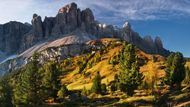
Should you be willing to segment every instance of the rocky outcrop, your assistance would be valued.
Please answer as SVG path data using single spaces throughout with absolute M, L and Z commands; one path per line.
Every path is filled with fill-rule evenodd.
M 0 25 L 0 51 L 5 52 L 7 54 L 13 54 L 19 52 L 20 46 L 21 46 L 21 42 L 24 37 L 25 34 L 30 31 L 31 27 L 31 26 L 26 25 L 19 22 L 12 21 L 12 22 L 7 23 L 3 25 Z
M 33 17 L 32 22 L 31 20 L 32 26 L 33 29 L 32 30 L 33 35 L 34 35 L 36 40 L 41 40 L 42 39 L 44 34 L 42 20 L 41 21 L 41 16 L 39 16 L 36 14 L 34 14 Z
M 65 6 L 60 9 L 59 8 L 58 14 L 54 17 L 48 18 L 50 17 L 46 17 L 43 23 L 45 35 L 46 37 L 51 36 L 57 36 L 70 33 L 73 31 L 77 30 L 75 29 L 81 29 L 79 30 L 86 31 L 88 33 L 95 33 L 96 26 L 94 18 L 92 11 L 88 8 L 82 11 L 77 7 L 77 4 L 73 3 L 70 4 Z
M 57 39 L 61 37 L 65 37 L 74 33 L 77 37 L 82 39 L 85 38 L 89 38 L 88 40 L 94 39 L 98 39 L 102 38 L 109 37 L 119 38 L 129 42 L 135 45 L 139 48 L 149 53 L 153 53 L 158 54 L 167 55 L 168 51 L 164 49 L 161 41 L 160 38 L 155 38 L 157 39 L 153 40 L 149 37 L 141 38 L 138 33 L 133 31 L 129 22 L 125 23 L 122 28 L 117 28 L 112 25 L 108 25 L 97 22 L 94 17 L 93 12 L 88 8 L 84 10 L 81 10 L 78 8 L 76 3 L 71 3 L 59 9 L 58 14 L 54 17 L 45 17 L 44 22 L 39 15 L 35 14 L 33 15 L 32 22 L 31 20 L 32 25 L 28 24 L 24 24 L 16 22 L 11 22 L 4 25 L 0 25 L 0 51 L 5 52 L 10 54 L 15 53 L 20 53 L 33 46 L 37 44 Z
M 163 49 L 163 45 L 161 40 L 160 37 L 156 37 L 154 43 L 155 41 L 155 46 L 156 46 L 158 50 Z
M 55 18 L 53 17 L 45 17 L 43 24 L 44 30 L 44 34 L 45 38 L 51 37 L 50 36 L 52 33 L 52 27 L 54 26 L 55 22 Z

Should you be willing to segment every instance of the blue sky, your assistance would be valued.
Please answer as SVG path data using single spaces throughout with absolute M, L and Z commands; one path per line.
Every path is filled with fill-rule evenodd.
M 10 21 L 30 22 L 32 17 L 33 13 L 36 13 L 42 16 L 43 19 L 46 16 L 56 16 L 58 9 L 67 4 L 71 2 L 76 2 L 81 9 L 87 8 L 87 7 L 91 8 L 94 13 L 97 20 L 104 23 L 112 24 L 120 26 L 126 21 L 130 22 L 134 30 L 138 32 L 141 36 L 150 35 L 154 37 L 159 36 L 161 37 L 165 48 L 166 48 L 172 51 L 178 51 L 182 52 L 186 56 L 190 56 L 190 49 L 189 45 L 190 35 L 190 0 L 0 0 L 0 24 Z

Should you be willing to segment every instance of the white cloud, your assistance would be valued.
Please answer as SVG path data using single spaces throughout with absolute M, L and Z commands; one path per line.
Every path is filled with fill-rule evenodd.
M 74 1 L 75 2 L 79 5 L 79 7 L 83 9 L 88 7 L 92 9 L 94 12 L 98 20 L 112 23 L 116 23 L 116 19 L 121 20 L 150 20 L 161 19 L 178 18 L 188 16 L 190 16 L 190 1 L 188 0 L 0 0 L 0 23 L 4 23 L 9 21 L 11 20 L 15 20 L 23 22 L 30 22 L 33 13 L 36 13 L 42 16 L 42 17 L 47 16 L 55 16 L 57 12 L 58 9 L 66 4 L 67 4 Z

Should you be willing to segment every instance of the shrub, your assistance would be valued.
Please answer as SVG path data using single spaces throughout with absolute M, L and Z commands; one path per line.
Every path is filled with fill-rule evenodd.
M 107 91 L 106 84 L 102 84 L 101 87 L 101 89 L 102 93 L 106 93 Z
M 93 92 L 97 94 L 100 94 L 101 92 L 101 77 L 99 73 L 98 71 L 94 79 L 93 78 L 93 83 L 91 91 L 92 89 L 92 93 Z
M 58 98 L 65 98 L 68 94 L 68 90 L 66 86 L 64 85 L 63 85 L 60 90 L 59 90 L 57 94 Z
M 167 66 L 165 70 L 166 74 L 165 83 L 171 86 L 169 87 L 172 89 L 175 84 L 178 87 L 176 88 L 180 88 L 182 80 L 183 81 L 185 77 L 185 61 L 183 57 L 183 54 L 179 52 L 174 53 L 170 54 L 170 55 L 167 59 Z
M 117 86 L 115 81 L 112 81 L 110 84 L 110 90 L 113 92 L 117 90 Z
M 87 90 L 85 86 L 84 86 L 82 90 L 81 95 L 87 96 L 88 94 L 89 96 L 89 90 Z
M 185 75 L 186 74 L 184 81 L 183 79 L 183 82 L 185 84 L 190 85 L 190 68 L 188 67 L 186 67 Z

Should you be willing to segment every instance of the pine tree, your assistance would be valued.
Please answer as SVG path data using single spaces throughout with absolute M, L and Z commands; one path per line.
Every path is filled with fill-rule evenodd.
M 60 85 L 59 82 L 58 78 L 59 76 L 59 71 L 56 65 L 56 63 L 51 62 L 44 66 L 44 70 L 43 85 L 46 92 L 46 95 L 50 97 L 54 97 L 52 98 L 56 99 L 58 90 L 59 90 Z
M 138 87 L 141 83 L 143 79 L 143 77 L 142 73 L 139 72 L 139 66 L 137 62 L 137 59 L 135 51 L 135 47 L 133 45 L 129 44 L 128 45 L 124 44 L 125 47 L 123 48 L 121 53 L 120 54 L 120 72 L 118 76 L 118 80 L 119 84 L 118 82 L 119 88 L 120 90 L 128 93 L 129 96 L 133 95 L 135 89 L 139 88 Z
M 101 94 L 101 77 L 99 72 L 98 71 L 94 79 L 93 80 L 93 84 L 91 89 L 92 91 L 93 92 L 97 94 Z
M 34 54 L 32 61 L 27 64 L 26 69 L 27 70 L 22 71 L 22 72 L 18 80 L 20 81 L 16 84 L 15 92 L 14 93 L 15 103 L 18 105 L 27 105 L 34 106 L 38 105 L 41 101 L 41 97 L 39 91 L 40 93 L 40 88 L 41 84 L 40 77 L 38 70 L 38 67 L 37 54 Z
M 166 72 L 166 76 L 165 80 L 166 84 L 170 85 L 170 86 L 172 89 L 175 84 L 178 87 L 176 88 L 180 88 L 182 80 L 183 81 L 185 77 L 185 61 L 183 57 L 183 54 L 179 52 L 175 52 L 177 53 L 173 53 L 168 57 L 167 62 L 167 66 L 165 72 Z
M 2 79 L 0 82 L 0 106 L 3 107 L 13 107 L 12 100 L 12 88 L 11 88 L 9 83 L 7 79 Z

